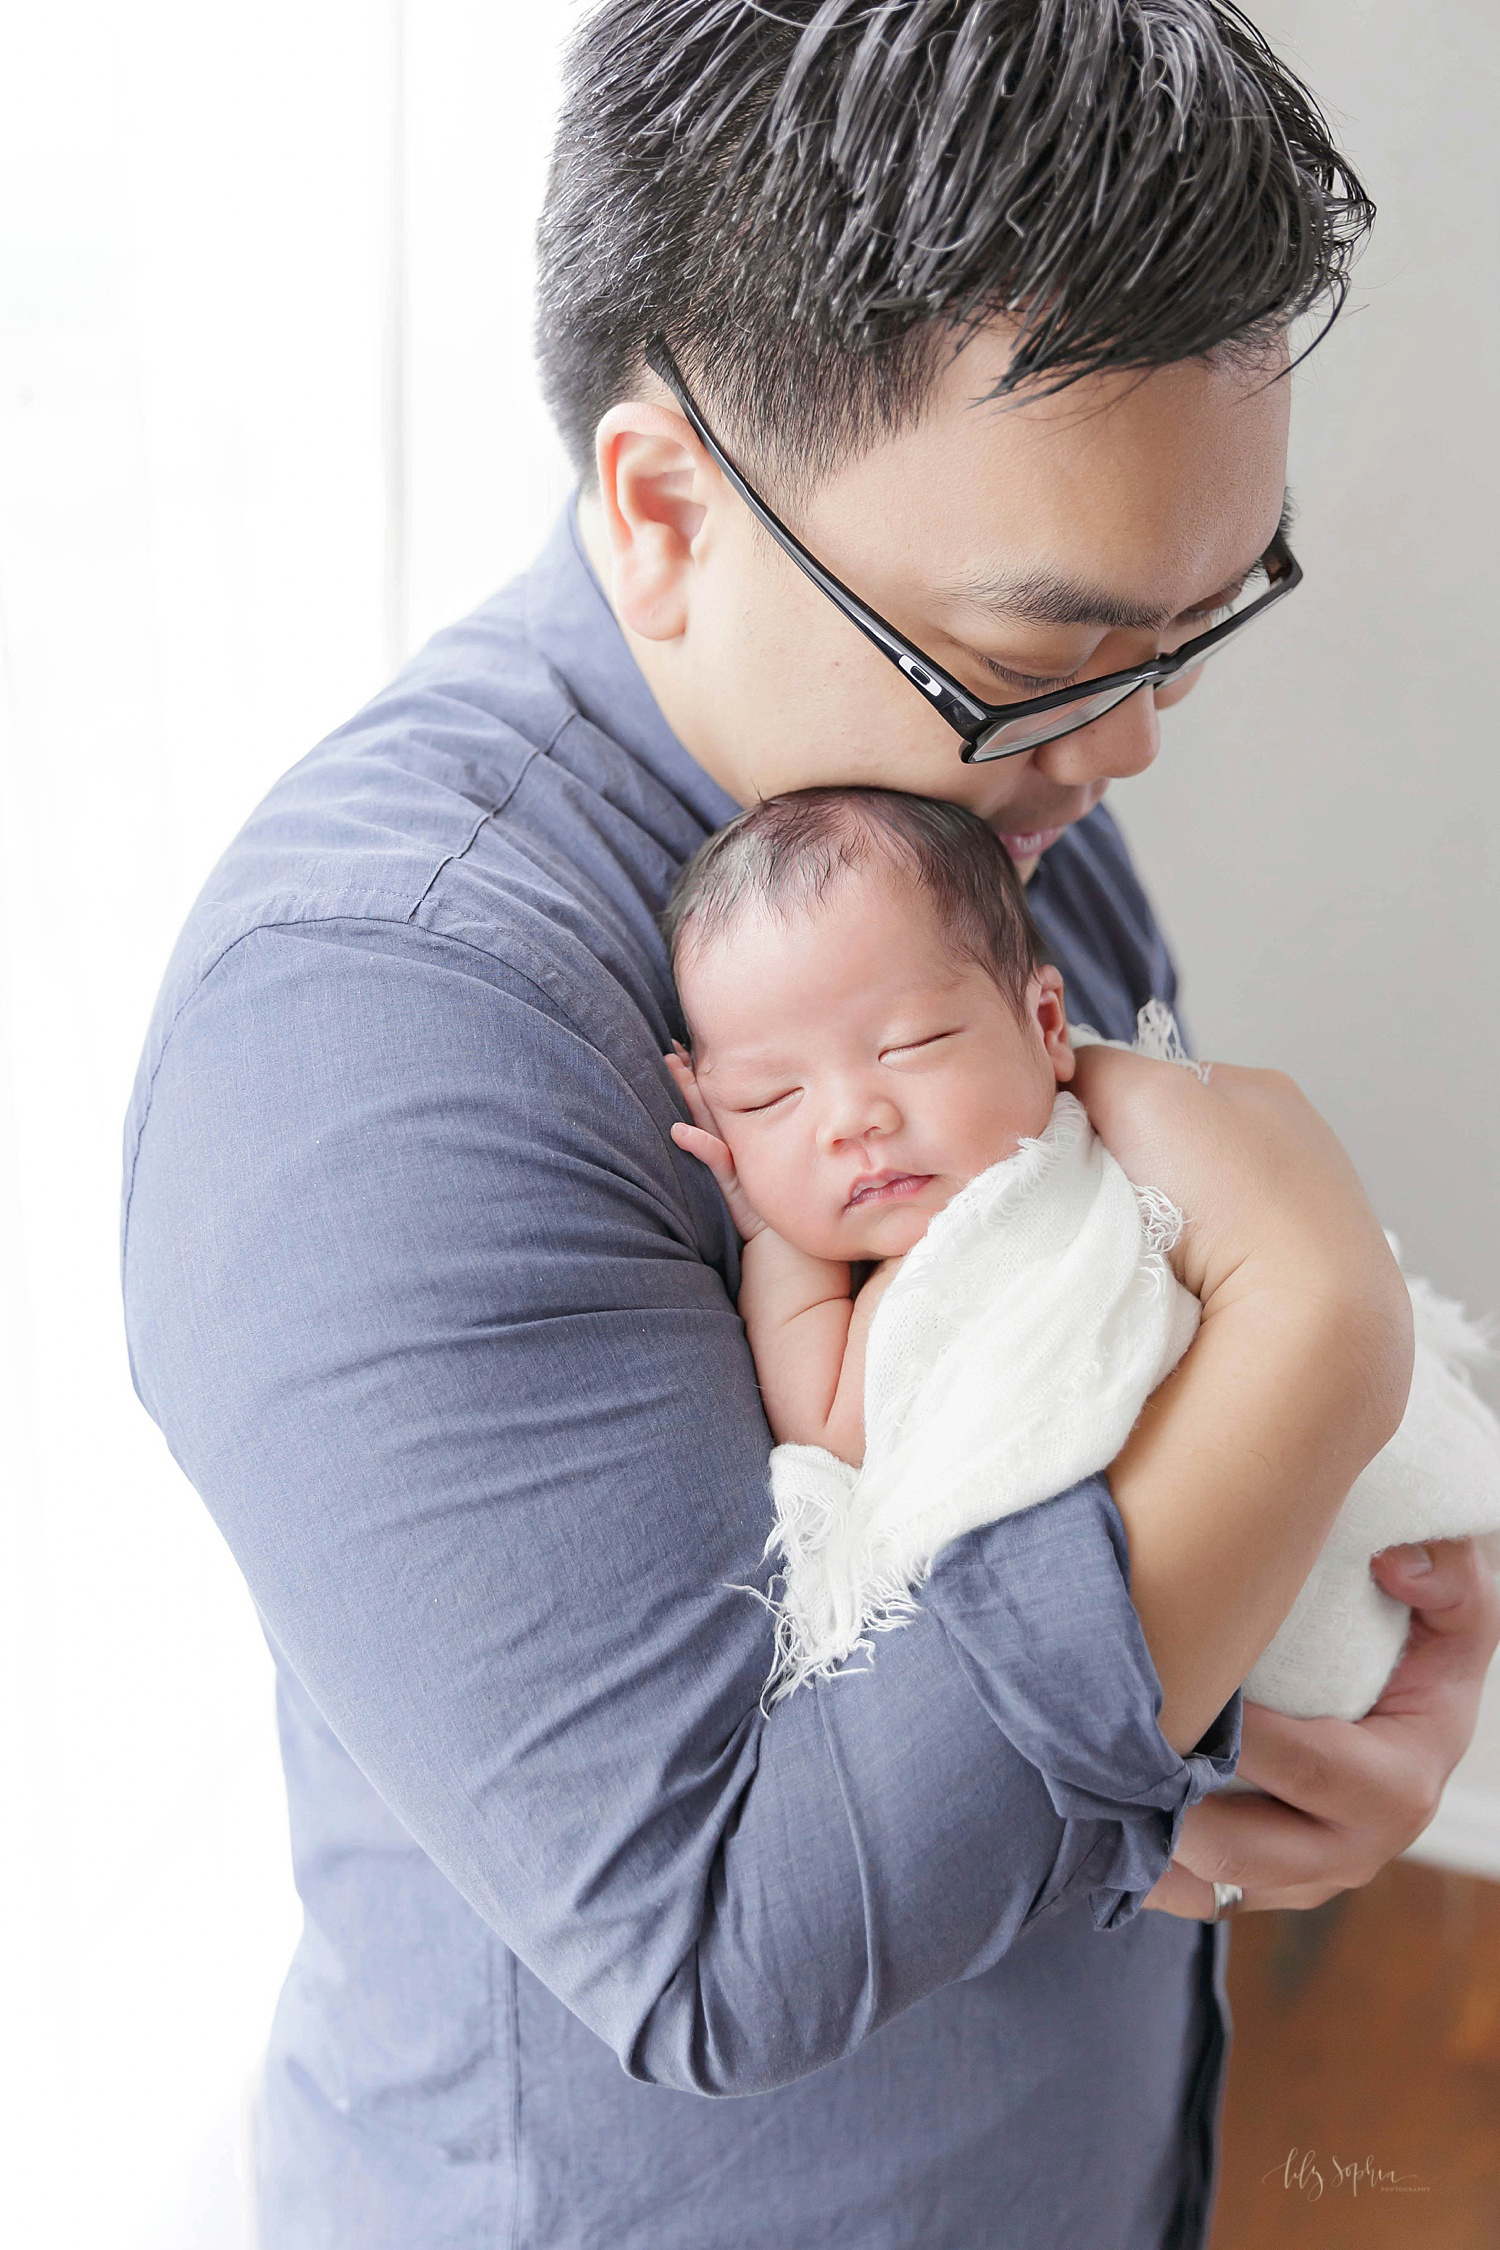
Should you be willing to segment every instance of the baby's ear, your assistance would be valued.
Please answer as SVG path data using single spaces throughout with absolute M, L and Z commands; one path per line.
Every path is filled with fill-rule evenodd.
M 1075 1060 L 1068 1029 L 1063 981 L 1058 969 L 1047 963 L 1035 971 L 1028 990 L 1028 1004 L 1058 1085 L 1066 1085 L 1074 1076 Z

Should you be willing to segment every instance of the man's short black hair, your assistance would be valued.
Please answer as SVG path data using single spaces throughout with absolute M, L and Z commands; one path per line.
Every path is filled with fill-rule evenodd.
M 604 0 L 575 37 L 540 238 L 539 350 L 547 396 L 577 467 L 590 475 L 594 430 L 611 403 L 633 394 L 650 340 L 661 332 L 749 463 L 804 491 L 847 457 L 914 420 L 952 343 L 1001 315 L 1020 325 L 1003 390 L 1197 358 L 1235 340 L 1256 341 L 1314 307 L 1336 312 L 1373 207 L 1310 95 L 1231 0 Z
M 757 802 L 708 839 L 680 873 L 662 920 L 675 974 L 683 954 L 725 932 L 747 908 L 785 917 L 810 910 L 847 873 L 881 864 L 913 883 L 927 897 L 944 942 L 957 958 L 973 962 L 991 976 L 1017 1011 L 1023 1008 L 1032 975 L 1046 957 L 1019 876 L 1003 843 L 981 818 L 958 804 L 890 790 L 862 787 L 818 787 L 783 793 Z

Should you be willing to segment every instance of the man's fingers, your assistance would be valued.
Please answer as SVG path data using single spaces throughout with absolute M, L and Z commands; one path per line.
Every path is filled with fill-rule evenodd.
M 1431 1804 L 1473 1734 L 1485 1674 L 1500 1634 L 1500 1598 L 1491 1571 L 1469 1541 L 1430 1543 L 1431 1570 L 1413 1575 L 1406 1566 L 1414 1550 L 1390 1550 L 1373 1565 L 1378 1583 L 1412 1607 L 1411 1624 L 1401 1661 L 1369 1717 L 1361 1724 L 1360 1733 L 1394 1747 L 1419 1729 L 1427 1751 L 1421 1788 Z
M 1453 1687 L 1478 1687 L 1500 1637 L 1500 1596 L 1493 1574 L 1468 1540 L 1391 1548 L 1375 1558 L 1371 1569 L 1379 1586 L 1412 1609 L 1412 1626 L 1403 1656 L 1375 1710 L 1385 1716 L 1424 1707 Z
M 1271 1797 L 1332 1822 L 1355 1817 L 1372 1789 L 1382 1779 L 1386 1762 L 1384 1743 L 1363 1733 L 1357 1725 L 1342 1720 L 1292 1718 L 1247 1700 L 1243 1706 L 1241 1748 L 1237 1769 L 1238 1778 Z
M 1212 1886 L 1174 1859 L 1144 1900 L 1146 1909 L 1165 1912 L 1179 1918 L 1201 1921 L 1212 1920 L 1215 1909 L 1215 1898 Z
M 1292 1902 L 1278 1894 L 1308 1891 L 1324 1897 L 1369 1879 L 1376 1867 L 1353 1861 L 1347 1866 L 1331 1866 L 1331 1844 L 1337 1841 L 1321 1821 L 1271 1798 L 1219 1793 L 1190 1808 L 1184 1816 L 1175 1852 L 1175 1860 L 1206 1883 L 1236 1883 L 1246 1894 L 1245 1905 L 1251 1909 Z
M 1454 1728 L 1436 1728 L 1432 1713 L 1383 1720 L 1375 1715 L 1359 1722 L 1295 1719 L 1248 1702 L 1244 1706 L 1239 1776 L 1265 1795 L 1237 1800 L 1249 1816 L 1273 1803 L 1305 1820 L 1304 1833 L 1247 1820 L 1239 1847 L 1252 1850 L 1263 1833 L 1269 1849 L 1293 1848 L 1305 1873 L 1297 1879 L 1313 1881 L 1315 1864 L 1328 1873 L 1330 1890 L 1360 1884 L 1419 1835 L 1435 1813 L 1443 1781 L 1462 1744 Z M 1286 1861 L 1279 1857 L 1263 1879 L 1271 1881 L 1284 1872 Z M 1316 1863 L 1309 1857 L 1317 1833 L 1322 1839 Z M 1455 1746 L 1450 1757 L 1438 1754 L 1451 1735 Z
M 1244 1707 L 1239 1778 L 1326 1827 L 1328 1851 L 1349 1853 L 1341 1887 L 1366 1880 L 1375 1867 L 1405 1848 L 1430 1821 L 1449 1765 L 1436 1758 L 1432 1716 L 1383 1722 L 1373 1714 L 1363 1722 L 1292 1718 L 1247 1702 Z
M 1462 1627 L 1465 1608 L 1482 1598 L 1485 1582 L 1492 1582 L 1491 1575 L 1478 1560 L 1471 1540 L 1434 1540 L 1426 1543 L 1395 1546 L 1374 1557 L 1371 1567 L 1376 1580 L 1388 1592 L 1420 1614 L 1438 1630 L 1451 1631 Z

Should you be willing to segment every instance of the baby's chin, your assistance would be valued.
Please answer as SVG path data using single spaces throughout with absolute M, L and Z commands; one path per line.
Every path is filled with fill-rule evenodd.
M 903 1256 L 921 1240 L 935 1214 L 929 1212 L 925 1214 L 909 1213 L 905 1225 L 882 1230 L 878 1235 L 872 1230 L 868 1236 L 858 1238 L 854 1247 L 845 1246 L 839 1255 L 848 1262 L 858 1264 L 877 1264 L 885 1260 Z
M 843 1246 L 837 1254 L 850 1262 L 871 1263 L 904 1255 L 922 1239 L 938 1212 L 957 1190 L 952 1182 L 944 1182 L 941 1192 L 926 1194 L 908 1204 L 873 1206 L 868 1216 L 858 1209 L 845 1213 L 842 1234 Z

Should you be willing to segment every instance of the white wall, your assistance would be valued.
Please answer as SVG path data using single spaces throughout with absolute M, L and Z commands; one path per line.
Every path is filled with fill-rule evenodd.
M 8 1567 L 0 1600 L 0 1685 L 13 1842 L 0 1861 L 8 1960 L 0 2208 L 27 2250 L 228 2250 L 247 2241 L 240 2144 L 243 2100 L 295 1928 L 264 1651 L 238 1574 L 128 1391 L 113 1252 L 119 1122 L 165 951 L 210 862 L 271 779 L 376 686 L 402 650 L 499 583 L 533 551 L 567 482 L 530 376 L 528 266 L 566 0 L 262 0 L 259 6 L 76 0 L 67 9 L 11 9 L 0 31 L 0 856 L 0 1176 L 20 1183 L 0 1234 L 0 1470 Z M 1494 573 L 1482 544 L 1496 472 L 1480 395 L 1493 339 L 1495 26 L 1479 0 L 1428 11 L 1320 0 L 1274 13 L 1340 108 L 1387 211 L 1350 320 L 1303 379 L 1296 465 L 1309 583 L 1257 645 L 1174 719 L 1168 756 L 1120 800 L 1183 950 L 1194 1022 L 1209 1049 L 1289 1063 L 1330 1110 L 1416 1260 L 1477 1305 L 1500 1304 L 1487 1134 L 1495 1107 L 1494 736 L 1478 680 Z M 1500 1797 L 1500 1721 L 1448 1828 L 1448 1849 L 1482 1855 Z
M 1500 1312 L 1500 686 L 1487 679 L 1500 651 L 1500 577 L 1494 551 L 1500 487 L 1495 371 L 1500 361 L 1500 13 L 1486 0 L 1446 0 L 1417 12 L 1404 0 L 1253 0 L 1252 13 L 1321 94 L 1381 213 L 1343 321 L 1298 374 L 1291 471 L 1306 584 L 1167 719 L 1158 767 L 1115 797 L 1186 967 L 1185 1007 L 1203 1052 L 1289 1068 L 1335 1124 L 1411 1263 L 1479 1312 Z M 1500 1876 L 1500 1671 L 1493 1673 L 1482 1732 L 1425 1847 Z
M 0 2231 L 29 2250 L 224 2250 L 248 2242 L 243 2143 L 246 2096 L 297 1926 L 265 1650 L 238 1572 L 128 1389 L 115 1274 L 120 1128 L 136 1058 L 169 945 L 211 863 L 272 779 L 379 685 L 413 638 L 486 593 L 530 557 L 567 483 L 530 375 L 529 254 L 565 7 L 475 0 L 259 0 L 257 5 L 72 0 L 67 8 L 10 9 L 0 27 L 0 1175 L 9 1185 L 0 1240 L 0 1687 L 8 1826 L 0 1873 L 6 1990 L 0 2002 Z

